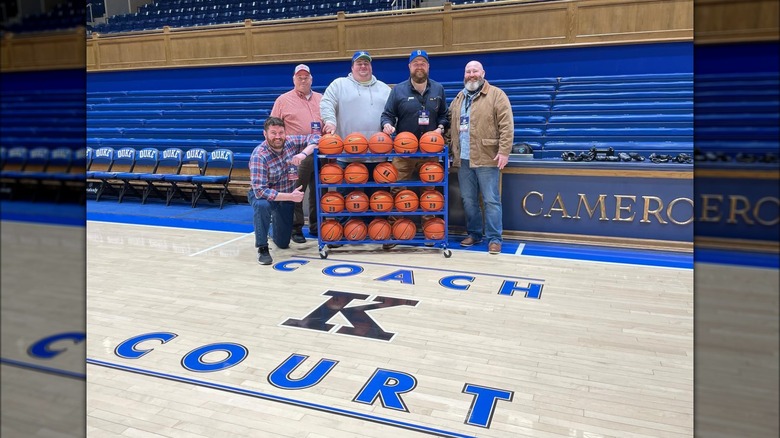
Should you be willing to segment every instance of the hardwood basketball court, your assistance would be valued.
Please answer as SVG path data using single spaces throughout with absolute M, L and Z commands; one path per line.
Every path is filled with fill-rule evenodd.
M 693 270 L 505 254 L 494 255 L 454 248 L 451 259 L 428 247 L 399 247 L 388 253 L 371 246 L 344 247 L 331 251 L 327 259 L 319 258 L 316 239 L 286 250 L 272 249 L 275 265 L 259 266 L 251 234 L 90 221 L 87 225 L 87 431 L 92 436 L 398 437 L 403 436 L 555 437 L 570 436 L 674 437 L 693 436 Z

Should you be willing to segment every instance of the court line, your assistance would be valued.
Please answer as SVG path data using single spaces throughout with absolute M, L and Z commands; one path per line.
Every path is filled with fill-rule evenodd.
M 40 365 L 11 359 L 0 358 L 0 363 L 7 365 L 25 369 L 57 375 L 64 377 L 74 378 L 82 380 L 86 380 L 86 375 L 81 373 L 50 367 Z
M 517 255 L 522 255 L 525 247 L 525 243 L 520 243 L 514 254 Z
M 259 398 L 264 400 L 283 403 L 305 408 L 344 416 L 428 434 L 442 437 L 465 438 L 476 438 L 476 435 L 468 435 L 407 422 L 385 418 L 379 416 L 333 407 L 318 404 L 275 395 L 226 385 L 138 368 L 128 366 L 95 359 L 87 358 L 85 362 L 89 364 L 164 379 L 227 392 Z
M 448 272 L 460 274 L 472 274 L 500 278 L 504 279 L 509 278 L 544 282 L 544 279 L 528 277 L 514 276 L 503 275 L 459 270 L 455 270 L 415 266 L 385 263 L 358 261 L 342 259 L 334 259 L 327 257 L 329 261 L 349 262 L 350 263 L 370 265 L 387 266 L 413 269 L 416 270 L 427 270 L 437 272 Z M 316 260 L 320 260 L 320 257 L 302 256 L 296 256 L 290 258 L 296 258 Z
M 189 255 L 190 257 L 198 255 L 209 251 L 217 248 L 231 243 L 249 236 L 251 236 L 255 233 L 249 233 L 242 236 L 237 237 L 228 241 L 223 242 L 200 251 L 190 254 Z

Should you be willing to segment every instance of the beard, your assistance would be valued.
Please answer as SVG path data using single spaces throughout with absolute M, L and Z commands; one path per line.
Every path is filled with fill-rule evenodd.
M 274 139 L 267 141 L 268 145 L 273 149 L 277 151 L 281 151 L 282 150 L 284 145 L 285 139 L 281 138 L 282 139 Z
M 480 77 L 480 79 L 464 81 L 464 85 L 467 90 L 471 92 L 475 91 L 481 87 L 484 83 L 484 79 Z
M 425 71 L 421 70 L 416 70 L 411 76 L 411 78 L 414 83 L 418 83 L 418 84 L 427 82 L 428 78 L 428 74 Z

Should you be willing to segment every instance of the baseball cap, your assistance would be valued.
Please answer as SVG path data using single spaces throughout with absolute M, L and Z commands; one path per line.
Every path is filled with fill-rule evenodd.
M 294 74 L 296 74 L 300 71 L 305 71 L 311 74 L 310 70 L 308 66 L 304 64 L 300 64 L 296 66 L 294 70 Z
M 409 60 L 410 64 L 414 59 L 418 57 L 423 57 L 427 62 L 428 60 L 428 55 L 426 51 L 422 50 L 416 50 L 411 53 Z
M 352 64 L 353 64 L 359 59 L 363 58 L 367 59 L 371 63 L 372 59 L 370 55 L 367 51 L 358 51 L 356 52 L 355 52 L 352 58 Z

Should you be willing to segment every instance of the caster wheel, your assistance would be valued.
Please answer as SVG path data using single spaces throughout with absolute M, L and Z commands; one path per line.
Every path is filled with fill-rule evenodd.
M 451 250 L 447 249 L 444 249 L 443 252 L 444 257 L 446 258 L 450 258 L 452 254 Z
M 327 259 L 328 255 L 327 251 L 323 250 L 320 250 L 319 253 L 321 259 Z

